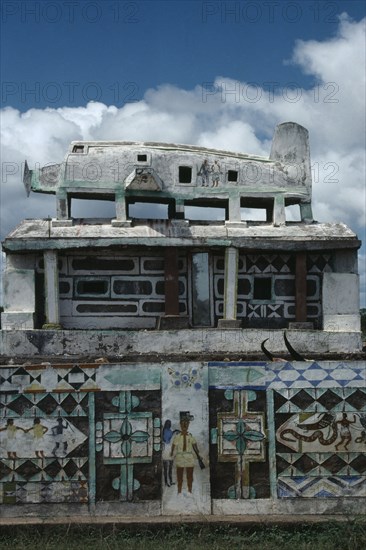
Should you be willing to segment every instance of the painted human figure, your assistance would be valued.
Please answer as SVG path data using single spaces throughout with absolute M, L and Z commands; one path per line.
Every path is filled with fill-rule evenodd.
M 214 163 L 211 168 L 212 174 L 212 187 L 216 187 L 219 185 L 221 170 L 220 165 L 219 165 L 217 160 L 215 160 Z
M 335 446 L 335 450 L 337 450 L 340 445 L 344 444 L 344 449 L 347 450 L 348 446 L 352 439 L 352 435 L 349 427 L 350 425 L 355 423 L 356 421 L 356 417 L 357 416 L 353 415 L 354 417 L 353 421 L 349 421 L 347 417 L 347 413 L 343 413 L 342 415 L 342 419 L 337 421 L 337 424 L 341 425 L 340 426 L 340 435 L 341 439 L 337 445 Z
M 65 429 L 69 428 L 69 424 L 65 421 L 65 424 L 62 417 L 57 418 L 57 425 L 52 428 L 52 434 L 55 439 L 55 446 L 52 451 L 53 456 L 55 456 L 62 443 L 64 453 L 66 453 L 68 445 L 67 440 L 64 433 Z
M 207 158 L 205 159 L 202 164 L 200 170 L 199 169 L 198 175 L 200 175 L 202 179 L 202 186 L 207 187 L 209 186 L 209 175 L 210 169 Z
M 179 430 L 171 430 L 171 420 L 167 419 L 164 424 L 162 436 L 163 442 L 162 453 L 163 463 L 164 479 L 165 485 L 169 487 L 175 484 L 172 479 L 173 459 L 171 455 L 172 445 L 172 440 L 174 436 Z
M 24 429 L 14 424 L 14 419 L 8 419 L 5 427 L 0 428 L 0 432 L 6 431 L 6 435 L 5 444 L 7 451 L 8 458 L 17 458 L 17 431 L 21 431 L 25 432 Z
M 195 438 L 188 431 L 190 421 L 193 420 L 193 416 L 186 411 L 180 413 L 180 424 L 181 430 L 178 434 L 174 436 L 172 443 L 171 456 L 175 456 L 177 479 L 178 494 L 182 493 L 184 469 L 186 471 L 186 475 L 188 492 L 192 494 L 193 476 L 195 458 L 201 459 Z
M 42 442 L 44 434 L 48 431 L 47 427 L 41 424 L 40 418 L 36 417 L 34 420 L 33 426 L 25 432 L 32 432 L 33 438 L 33 449 L 37 458 L 45 458 L 44 452 L 42 448 L 43 447 Z

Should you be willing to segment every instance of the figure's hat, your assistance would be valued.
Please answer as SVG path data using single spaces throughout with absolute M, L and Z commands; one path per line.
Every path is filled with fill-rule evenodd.
M 194 420 L 194 416 L 189 413 L 191 412 L 187 411 L 180 411 L 180 421 L 185 420 L 191 421 Z

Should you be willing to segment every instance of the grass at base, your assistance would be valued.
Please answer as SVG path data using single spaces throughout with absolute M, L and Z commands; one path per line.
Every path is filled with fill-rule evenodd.
M 168 527 L 145 528 L 137 527 L 123 527 L 114 525 L 100 526 L 56 526 L 0 527 L 0 550 L 9 550 L 112 550 L 234 550 L 238 549 L 255 550 L 366 550 L 366 522 L 346 522 L 344 523 L 328 523 L 313 525 L 244 527 L 215 525 L 172 525 Z

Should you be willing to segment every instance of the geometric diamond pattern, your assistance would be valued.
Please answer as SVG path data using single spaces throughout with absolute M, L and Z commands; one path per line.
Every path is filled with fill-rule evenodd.
M 359 390 L 361 389 L 356 389 L 351 395 L 346 398 L 346 402 L 350 405 L 356 410 L 360 410 L 365 408 L 366 404 L 366 389 L 365 391 Z
M 297 362 L 293 364 L 289 362 L 276 364 L 277 363 L 268 363 L 266 367 L 267 371 L 268 387 L 273 389 L 280 388 L 289 388 L 293 386 L 297 388 L 321 387 L 323 389 L 328 388 L 332 389 L 340 387 L 355 386 L 365 387 L 366 379 L 366 370 L 365 366 L 353 366 L 352 363 L 338 363 L 322 361 L 321 364 L 314 362 Z
M 308 408 L 315 400 L 309 393 L 304 390 L 300 390 L 299 392 L 294 395 L 291 399 L 291 402 L 300 410 L 307 410 Z M 340 400 L 342 400 L 341 397 Z
M 359 412 L 361 405 L 365 400 L 366 392 L 359 389 L 346 387 L 344 388 L 335 388 L 332 390 L 316 388 L 297 389 L 293 388 L 278 390 L 274 392 L 275 399 L 274 400 L 276 413 L 313 412 L 324 412 L 329 411 L 336 412 L 340 412 L 346 409 L 350 412 Z M 362 425 L 362 415 L 361 414 L 360 421 Z
M 361 453 L 363 454 L 360 454 L 350 462 L 350 467 L 351 465 L 352 469 L 362 474 L 366 473 L 366 457 L 365 453 Z
M 302 454 L 298 460 L 297 460 L 293 463 L 297 470 L 302 473 L 307 473 L 313 469 L 314 467 L 318 465 L 318 463 L 309 456 L 306 454 Z
M 86 393 L 50 393 L 46 394 L 42 393 L 31 394 L 33 393 L 22 394 L 6 393 L 0 392 L 0 409 L 3 417 L 10 418 L 25 417 L 29 418 L 51 416 L 87 416 L 88 412 L 88 397 Z
M 51 415 L 58 409 L 59 405 L 57 401 L 51 394 L 47 394 L 44 398 L 39 401 L 38 401 L 37 405 L 41 411 L 42 410 L 46 415 Z
M 307 271 L 311 273 L 315 273 L 324 272 L 324 271 L 329 272 L 333 271 L 330 264 L 331 256 L 330 254 L 307 254 Z
M 29 503 L 36 504 L 43 504 L 67 502 L 70 503 L 86 503 L 88 500 L 88 485 L 86 481 L 82 480 L 76 481 L 65 481 L 61 484 L 57 482 L 44 481 L 38 482 L 21 482 L 0 484 L 3 490 L 0 490 L 0 504 L 25 504 Z
M 280 477 L 278 480 L 278 496 L 281 498 L 292 498 L 296 497 L 315 498 L 355 497 L 366 497 L 366 477 L 362 476 L 349 476 L 325 477 L 319 477 L 297 476 L 290 478 L 284 478 Z
M 25 480 L 31 479 L 35 476 L 40 473 L 42 469 L 33 461 L 29 460 L 24 460 L 26 461 L 20 461 L 21 463 L 18 467 L 14 468 L 17 475 L 17 478 Z
M 304 474 L 305 473 L 310 476 L 348 475 L 364 475 L 366 468 L 366 458 L 364 453 L 345 453 L 341 455 L 334 453 L 277 453 L 276 457 L 277 475 L 284 477 L 290 477 Z
M 332 409 L 341 402 L 342 402 L 342 397 L 330 390 L 327 390 L 316 400 L 328 410 Z
M 242 258 L 246 259 L 246 273 L 294 273 L 295 269 L 295 259 L 294 255 L 288 254 L 280 254 L 272 255 L 268 254 L 262 255 L 253 255 L 249 254 Z
M 88 391 L 92 390 L 95 391 L 98 389 L 96 383 L 96 369 L 94 364 L 92 368 L 82 367 L 75 363 L 71 370 L 67 369 L 64 373 L 60 368 L 57 375 L 57 385 L 55 391 Z
M 280 498 L 325 498 L 366 496 L 366 416 L 365 412 L 366 400 L 365 367 L 360 363 L 333 363 L 320 362 L 272 365 L 273 378 L 268 386 L 274 388 L 274 411 L 276 426 L 276 445 L 277 493 Z
M 341 471 L 347 464 L 346 460 L 345 460 L 338 455 L 337 454 L 333 454 L 322 463 L 322 466 L 332 474 L 335 474 Z
M 51 481 L 86 480 L 88 473 L 88 457 L 76 457 L 74 458 L 60 458 L 28 459 L 20 459 L 16 460 L 10 459 L 1 459 L 0 464 L 1 475 L 0 480 L 2 482 L 9 481 L 24 482 L 48 480 Z
M 86 363 L 81 366 L 77 364 L 54 365 L 51 370 L 47 365 L 29 365 L 22 367 L 6 368 L 1 370 L 0 383 L 3 392 L 12 393 L 32 393 L 30 394 L 64 391 L 70 392 L 75 391 L 96 391 L 99 389 L 95 382 L 98 365 Z

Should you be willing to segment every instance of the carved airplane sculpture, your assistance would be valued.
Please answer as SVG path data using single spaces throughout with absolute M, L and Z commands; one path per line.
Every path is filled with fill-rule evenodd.
M 26 162 L 23 180 L 27 193 L 33 192 L 55 194 L 57 201 L 57 219 L 69 220 L 71 213 L 71 198 L 116 200 L 116 223 L 128 223 L 128 206 L 138 201 L 166 203 L 169 210 L 169 218 L 184 218 L 184 206 L 224 206 L 227 212 L 227 221 L 241 222 L 240 206 L 266 209 L 267 221 L 277 225 L 285 224 L 285 206 L 299 204 L 302 221 L 309 223 L 313 221 L 311 209 L 311 175 L 308 131 L 297 123 L 288 122 L 276 126 L 269 158 L 195 146 L 151 142 L 107 141 L 73 141 L 63 162 L 31 170 Z

